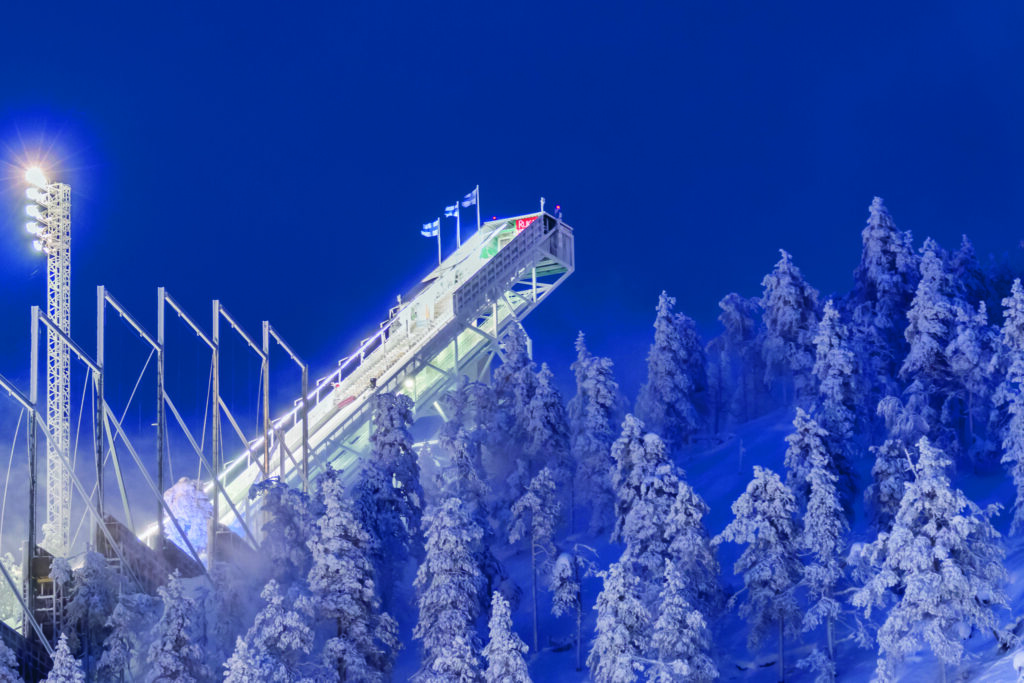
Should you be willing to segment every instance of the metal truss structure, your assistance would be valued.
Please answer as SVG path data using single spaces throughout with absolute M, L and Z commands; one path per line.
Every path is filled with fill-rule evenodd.
M 46 408 L 48 434 L 46 468 L 46 517 L 43 529 L 46 545 L 59 555 L 66 553 L 70 546 L 71 480 L 62 460 L 70 453 L 70 357 L 68 349 L 54 330 L 47 332 L 47 375 Z M 64 335 L 70 335 L 70 256 L 71 200 L 70 187 L 62 183 L 48 183 L 40 173 L 29 178 L 33 185 L 26 194 L 34 202 L 26 211 L 35 220 L 26 227 L 36 238 L 33 246 L 47 255 L 47 316 Z
M 46 642 L 60 630 L 58 598 L 46 588 L 49 558 L 68 552 L 72 484 L 92 524 L 92 545 L 108 554 L 140 587 L 170 562 L 187 562 L 203 575 L 205 563 L 257 546 L 257 506 L 248 499 L 251 485 L 273 477 L 307 489 L 314 476 L 330 466 L 354 478 L 368 449 L 374 396 L 382 392 L 401 392 L 413 399 L 416 418 L 443 414 L 439 400 L 463 379 L 486 379 L 493 358 L 502 354 L 500 339 L 552 293 L 574 270 L 574 235 L 568 224 L 542 210 L 538 213 L 487 222 L 393 308 L 377 334 L 365 340 L 329 374 L 308 388 L 308 367 L 267 321 L 259 344 L 217 300 L 213 302 L 210 334 L 161 287 L 157 295 L 157 333 L 153 336 L 101 286 L 97 292 L 97 346 L 94 358 L 77 345 L 66 330 L 68 300 L 49 301 L 46 315 L 32 307 L 31 389 L 26 396 L 0 375 L 0 387 L 28 410 L 29 528 L 22 599 L 26 637 Z M 144 463 L 104 396 L 104 332 L 107 308 L 112 309 L 156 355 L 156 463 Z M 168 309 L 187 324 L 211 354 L 212 437 L 208 446 L 194 437 L 165 387 L 165 322 Z M 194 548 L 163 497 L 169 416 L 180 429 L 200 464 L 214 511 L 205 554 Z M 71 355 L 89 371 L 92 383 L 95 469 L 88 478 L 75 471 L 67 452 L 67 429 L 55 430 L 55 422 L 67 419 L 69 408 L 53 413 L 50 376 L 56 369 L 63 373 L 65 407 Z M 236 333 L 261 360 L 262 434 L 246 435 L 220 394 L 221 332 Z M 269 385 L 272 342 L 284 350 L 301 372 L 302 392 L 289 413 L 274 420 L 270 418 Z M 47 495 L 46 539 L 37 546 L 35 522 L 37 425 L 47 440 L 47 485 L 52 474 L 67 477 L 67 494 L 55 502 Z M 67 286 L 67 189 L 47 186 L 47 217 L 64 231 L 52 244 L 63 248 L 64 270 L 53 272 Z M 40 325 L 47 327 L 47 401 L 45 418 L 37 403 Z M 129 495 L 152 497 L 158 522 L 143 529 L 134 526 Z M 125 524 L 108 514 L 104 498 L 104 478 L 109 467 L 115 475 Z M 238 439 L 238 455 L 226 460 L 222 417 Z M 123 468 L 134 462 L 145 488 L 127 491 Z M 162 541 L 168 522 L 186 546 L 184 554 Z M 134 534 L 157 554 L 140 561 L 144 546 L 128 547 L 124 536 Z M 14 585 L 1 564 L 3 579 Z M 51 304 L 65 317 L 52 315 Z

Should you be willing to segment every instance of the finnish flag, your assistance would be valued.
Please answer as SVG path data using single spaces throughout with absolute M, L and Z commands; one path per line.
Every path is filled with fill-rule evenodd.
M 439 234 L 440 224 L 440 218 L 439 218 L 432 222 L 424 224 L 421 230 L 421 235 L 425 237 L 434 237 Z
M 445 217 L 458 217 L 458 202 L 454 205 L 445 207 L 445 214 L 444 212 Z
M 468 207 L 477 203 L 478 199 L 478 193 L 479 189 L 478 187 L 466 195 L 462 201 L 462 207 Z

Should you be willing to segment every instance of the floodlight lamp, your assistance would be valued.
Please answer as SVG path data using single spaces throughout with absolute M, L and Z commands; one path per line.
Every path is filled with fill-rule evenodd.
M 42 170 L 39 167 L 35 166 L 27 169 L 25 176 L 26 181 L 37 188 L 45 188 L 48 184 L 47 178 Z
M 44 191 L 42 191 L 38 188 L 33 186 L 26 189 L 26 197 L 31 200 L 38 203 L 45 203 L 48 198 L 48 194 Z
M 37 235 L 43 230 L 43 226 L 42 226 L 34 221 L 30 221 L 25 224 L 26 230 L 29 234 Z
M 45 221 L 45 217 L 42 214 L 38 205 L 33 204 L 26 206 L 26 214 L 30 217 L 42 222 Z
M 35 251 L 40 252 L 42 251 L 43 247 L 42 241 L 38 240 L 33 240 L 32 245 Z

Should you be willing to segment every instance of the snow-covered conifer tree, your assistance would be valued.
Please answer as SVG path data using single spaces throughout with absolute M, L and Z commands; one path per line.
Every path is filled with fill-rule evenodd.
M 995 423 L 1001 426 L 1003 452 L 1002 461 L 1011 475 L 1016 491 L 1015 501 L 1013 507 L 1014 514 L 1010 534 L 1017 534 L 1024 526 L 1024 288 L 1018 278 L 1013 284 L 1010 296 L 1003 300 L 1004 320 L 1000 337 L 999 352 L 992 364 L 994 371 L 1001 374 L 1001 382 L 993 397 L 997 413 Z
M 882 532 L 865 553 L 877 570 L 855 594 L 851 602 L 870 618 L 872 610 L 897 599 L 878 632 L 879 656 L 877 674 L 881 680 L 895 680 L 899 663 L 926 645 L 944 665 L 960 663 L 964 650 L 962 642 L 974 627 L 982 634 L 993 633 L 997 625 L 993 611 L 1007 603 L 1003 588 L 1007 577 L 1002 562 L 1003 551 L 990 521 L 999 506 L 992 506 L 983 511 L 958 490 L 952 489 L 945 470 L 951 463 L 941 451 L 932 447 L 925 436 L 917 443 L 919 456 L 913 481 L 908 482 L 891 533 Z
M 867 385 L 865 389 L 878 398 L 895 391 L 894 380 L 902 358 L 906 353 L 906 341 L 903 334 L 906 326 L 906 316 L 920 277 L 918 267 L 919 259 L 913 250 L 911 233 L 898 231 L 881 198 L 875 196 L 869 209 L 869 218 L 862 234 L 863 249 L 860 263 L 854 274 L 855 283 L 852 297 L 855 334 L 861 340 L 862 356 L 861 370 Z
M 562 507 L 568 514 L 571 534 L 575 497 L 574 492 L 575 464 L 571 458 L 569 426 L 565 409 L 560 394 L 553 384 L 553 374 L 545 362 L 538 374 L 535 392 L 527 406 L 525 416 L 525 425 L 528 442 L 526 451 L 530 457 L 530 473 L 534 476 L 545 463 L 551 470 L 559 489 L 567 493 Z
M 664 586 L 659 597 L 658 617 L 653 630 L 650 647 L 654 662 L 647 667 L 647 680 L 653 683 L 673 683 L 679 681 L 702 683 L 715 680 L 718 676 L 717 668 L 709 655 L 711 640 L 705 616 L 690 604 L 688 597 L 693 592 L 684 575 L 670 560 L 666 565 Z
M 742 297 L 735 293 L 729 293 L 718 304 L 722 312 L 717 318 L 723 326 L 723 350 L 734 369 L 732 373 L 734 383 L 730 407 L 731 413 L 738 422 L 745 422 L 760 414 L 765 385 L 764 380 L 766 370 L 761 350 L 763 328 L 758 300 Z
M 491 616 L 489 622 L 489 640 L 482 653 L 488 663 L 484 675 L 484 683 L 530 683 L 530 678 L 524 656 L 529 648 L 512 629 L 512 623 L 509 605 L 499 592 L 495 591 L 492 598 Z
M 675 504 L 680 484 L 679 469 L 663 455 L 653 474 L 642 482 L 640 495 L 628 513 L 623 528 L 623 538 L 626 548 L 620 560 L 624 565 L 632 562 L 632 570 L 640 580 L 641 594 L 648 606 L 655 602 L 663 580 L 665 562 L 669 555 L 669 539 L 666 533 L 666 523 Z M 646 449 L 647 453 L 663 454 L 665 449 L 657 434 L 648 434 L 646 438 Z
M 611 537 L 612 541 L 622 542 L 627 515 L 640 497 L 642 483 L 653 474 L 660 462 L 656 457 L 665 458 L 664 447 L 656 454 L 648 453 L 643 421 L 627 413 L 623 422 L 621 434 L 612 445 L 611 454 L 614 464 L 611 475 L 613 489 L 615 493 L 615 524 Z
M 575 639 L 576 643 L 576 671 L 582 670 L 582 622 L 583 612 L 582 589 L 582 579 L 584 575 L 592 575 L 594 568 L 593 562 L 579 553 L 582 548 L 593 553 L 592 549 L 577 544 L 571 552 L 562 552 L 555 561 L 551 571 L 550 591 L 552 595 L 552 613 L 555 617 L 570 613 L 575 617 L 576 627 Z
M 14 652 L 4 643 L 0 640 L 0 683 L 25 683 L 18 673 L 18 661 Z
M 544 558 L 553 559 L 554 553 L 553 538 L 559 522 L 561 510 L 555 477 L 550 468 L 545 467 L 531 480 L 528 490 L 512 505 L 512 525 L 509 532 L 509 543 L 515 543 L 523 539 L 528 540 L 531 565 L 531 589 L 533 616 L 533 651 L 539 651 L 537 593 L 539 561 Z
M 613 563 L 603 575 L 603 589 L 599 595 L 595 608 L 598 612 L 595 637 L 587 661 L 593 683 L 632 683 L 643 668 L 641 661 L 650 637 L 651 629 L 651 616 L 639 596 L 639 579 L 620 563 Z
M 920 265 L 921 278 L 907 316 L 909 320 L 904 336 L 909 344 L 909 351 L 900 370 L 900 377 L 906 379 L 919 379 L 928 393 L 932 394 L 947 387 L 951 379 L 951 373 L 945 351 L 953 339 L 955 328 L 955 289 L 945 265 L 945 254 L 935 241 L 928 237 L 924 243 Z
M 372 453 L 370 460 L 364 468 L 357 486 L 357 515 L 360 525 L 372 537 L 371 553 L 376 571 L 377 585 L 385 606 L 389 605 L 393 588 L 409 557 L 422 557 L 421 523 L 424 495 L 419 479 L 419 468 L 409 429 L 412 422 L 412 401 L 405 394 L 381 394 L 375 396 L 373 425 L 370 438 Z
M 149 669 L 145 681 L 151 683 L 174 680 L 183 683 L 192 683 L 205 680 L 208 675 L 202 650 L 196 641 L 196 634 L 202 630 L 202 615 L 193 599 L 185 595 L 181 579 L 176 570 L 170 577 L 166 585 L 157 589 L 164 605 L 163 612 L 156 627 L 154 642 L 150 645 L 148 656 Z
M 255 681 L 289 681 L 304 682 L 337 680 L 330 670 L 308 660 L 314 644 L 314 632 L 310 625 L 313 612 L 311 601 L 305 596 L 296 597 L 297 591 L 293 590 L 286 596 L 282 594 L 276 581 L 270 580 L 259 596 L 267 603 L 258 613 L 252 626 L 243 637 L 237 639 L 234 652 L 225 664 L 225 683 L 251 683 Z
M 962 234 L 960 248 L 950 255 L 950 268 L 954 281 L 962 296 L 969 301 L 983 301 L 987 295 L 985 277 L 972 243 L 966 234 Z
M 686 578 L 687 600 L 706 617 L 712 618 L 721 607 L 723 597 L 719 579 L 719 565 L 713 544 L 703 520 L 709 511 L 707 504 L 686 481 L 680 478 L 675 498 L 664 522 L 664 537 L 668 545 L 667 554 L 678 571 Z
M 685 315 L 673 312 L 675 299 L 662 292 L 656 310 L 654 342 L 648 354 L 648 377 L 637 398 L 635 409 L 637 416 L 646 423 L 650 430 L 660 435 L 672 449 L 688 442 L 700 427 L 701 421 L 698 405 L 704 400 L 707 384 L 704 352 L 693 321 Z
M 62 633 L 54 652 L 52 669 L 42 683 L 85 683 L 85 677 L 80 664 L 72 655 L 67 643 L 67 637 Z
M 857 382 L 860 373 L 856 358 L 850 346 L 848 328 L 839 320 L 839 313 L 830 300 L 826 302 L 814 341 L 816 346 L 816 356 L 814 371 L 819 383 L 818 396 L 814 413 L 818 424 L 826 433 L 825 441 L 829 455 L 830 465 L 839 478 L 839 490 L 844 508 L 852 511 L 852 501 L 857 488 L 852 464 L 853 442 L 860 404 L 864 400 Z
M 308 542 L 313 561 L 308 576 L 308 583 L 318 614 L 334 626 L 334 634 L 325 647 L 325 664 L 336 670 L 341 680 L 375 681 L 384 679 L 390 671 L 394 653 L 398 645 L 395 633 L 397 626 L 389 615 L 381 614 L 374 583 L 374 572 L 369 554 L 370 538 L 360 527 L 350 508 L 338 471 L 329 468 L 318 478 L 317 489 L 324 512 L 317 522 L 313 536 Z
M 803 631 L 810 631 L 824 623 L 828 657 L 834 668 L 835 656 L 834 624 L 840 613 L 840 603 L 835 599 L 836 586 L 843 576 L 842 559 L 846 544 L 845 537 L 848 528 L 837 489 L 837 478 L 825 453 L 817 450 L 809 452 L 810 468 L 808 479 L 810 493 L 804 518 L 804 526 L 801 538 L 803 550 L 811 556 L 811 560 L 803 570 L 803 583 L 808 589 L 810 606 L 804 614 Z
M 160 601 L 143 593 L 124 593 L 118 597 L 117 604 L 105 624 L 110 633 L 103 644 L 103 653 L 98 663 L 97 672 L 100 680 L 115 681 L 123 683 L 131 673 L 141 642 L 141 636 L 151 625 Z
M 750 625 L 748 644 L 751 649 L 757 648 L 771 629 L 777 629 L 778 645 L 779 680 L 784 678 L 784 639 L 787 634 L 795 634 L 801 616 L 794 593 L 800 579 L 802 566 L 798 557 L 799 535 L 795 520 L 797 508 L 793 494 L 771 470 L 754 465 L 754 477 L 744 492 L 732 505 L 734 519 L 715 540 L 748 544 L 734 566 L 735 573 L 743 575 L 746 593 L 740 612 Z
M 120 587 L 120 576 L 111 568 L 103 555 L 90 551 L 85 554 L 83 566 L 75 571 L 71 584 L 70 597 L 65 608 L 65 619 L 70 633 L 68 646 L 75 650 L 80 650 L 83 667 L 90 675 L 102 651 L 102 644 L 109 633 L 105 622 L 114 609 Z
M 484 587 L 484 578 L 476 560 L 476 550 L 483 534 L 469 517 L 458 499 L 449 498 L 426 515 L 426 556 L 418 571 L 415 583 L 419 596 L 419 620 L 412 635 L 423 643 L 421 666 L 414 679 L 418 681 L 451 680 L 478 681 L 482 669 L 474 625 L 481 608 L 480 594 Z
M 261 508 L 267 520 L 262 528 L 263 538 L 260 544 L 260 555 L 269 562 L 270 568 L 268 579 L 273 578 L 280 584 L 288 586 L 299 580 L 304 580 L 312 561 L 308 543 L 314 531 L 315 521 L 320 512 L 315 503 L 306 493 L 271 478 L 250 490 L 250 496 L 262 496 Z
M 814 358 L 813 338 L 817 322 L 817 310 L 818 291 L 805 282 L 799 269 L 793 263 L 790 255 L 784 250 L 780 250 L 782 258 L 762 281 L 764 289 L 760 302 L 762 308 L 765 333 L 762 352 L 766 368 L 765 381 L 769 383 L 781 378 L 791 378 L 796 396 L 801 399 L 813 395 L 814 384 L 812 377 Z
M 981 301 L 976 312 L 962 305 L 956 306 L 955 333 L 945 352 L 954 383 L 964 397 L 965 409 L 967 421 L 967 435 L 969 442 L 973 442 L 975 437 L 975 415 L 979 406 L 987 406 L 990 398 L 990 372 L 995 336 L 988 324 L 988 317 L 985 302 Z
M 885 420 L 888 437 L 880 447 L 870 447 L 875 456 L 872 474 L 873 483 L 866 490 L 865 495 L 875 528 L 880 531 L 887 530 L 895 516 L 903 496 L 905 483 L 909 478 L 911 453 L 916 451 L 916 442 L 928 433 L 934 414 L 922 392 L 908 391 L 906 405 L 894 396 L 887 396 L 878 403 L 877 414 Z
M 587 352 L 582 331 L 576 340 L 577 360 L 572 367 L 576 375 L 577 393 L 569 407 L 571 431 L 571 449 L 576 465 L 576 486 L 582 501 L 591 508 L 589 531 L 593 536 L 610 527 L 614 520 L 614 493 L 612 489 L 610 473 L 614 463 L 610 451 L 616 437 L 614 420 L 618 411 L 619 391 L 612 374 L 612 360 L 593 356 Z
M 786 471 L 786 485 L 792 492 L 799 506 L 808 500 L 810 492 L 810 474 L 812 466 L 812 456 L 816 454 L 829 462 L 831 459 L 827 449 L 828 432 L 821 428 L 816 420 L 807 414 L 803 409 L 798 407 L 793 422 L 794 431 L 784 438 L 788 444 L 784 459 L 784 464 Z

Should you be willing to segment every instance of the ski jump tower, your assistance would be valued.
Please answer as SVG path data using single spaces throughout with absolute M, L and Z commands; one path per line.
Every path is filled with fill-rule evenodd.
M 392 308 L 379 331 L 338 363 L 337 369 L 296 400 L 294 409 L 273 421 L 265 436 L 225 463 L 216 480 L 205 487 L 214 502 L 214 516 L 221 525 L 243 531 L 252 540 L 249 498 L 250 486 L 270 478 L 305 488 L 318 473 L 329 467 L 343 471 L 346 479 L 353 480 L 360 470 L 362 458 L 368 453 L 374 396 L 382 392 L 407 394 L 413 401 L 415 418 L 443 414 L 438 400 L 464 377 L 474 381 L 487 378 L 493 357 L 502 355 L 500 341 L 509 328 L 520 323 L 575 270 L 573 230 L 557 216 L 542 212 L 487 222 Z M 155 525 L 140 535 L 145 542 L 156 533 Z M 213 554 L 217 535 L 210 535 L 208 550 Z

